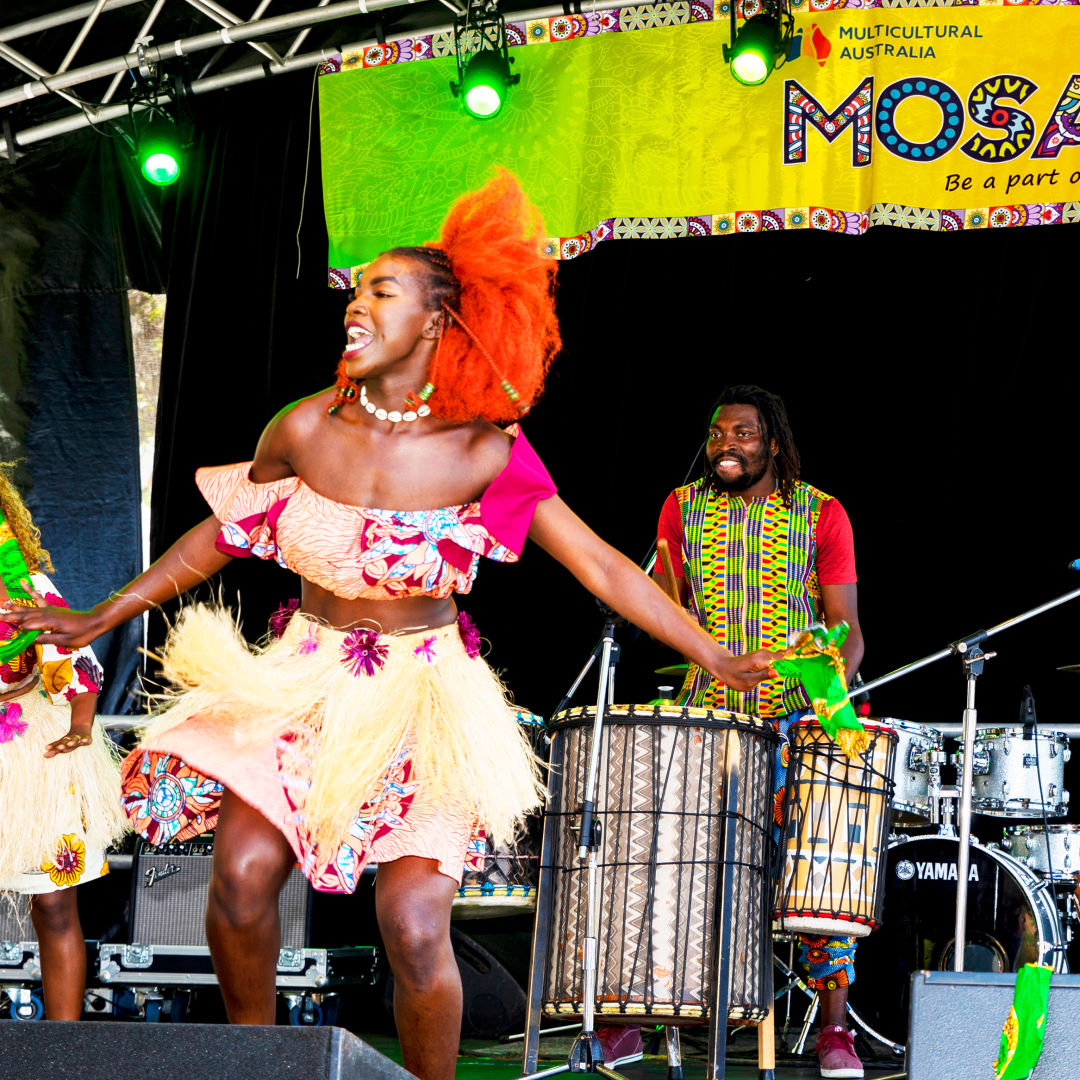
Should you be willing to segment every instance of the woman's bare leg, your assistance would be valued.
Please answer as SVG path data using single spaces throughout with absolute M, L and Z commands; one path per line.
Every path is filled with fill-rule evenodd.
M 82 1017 L 86 979 L 86 949 L 78 914 L 76 888 L 71 887 L 52 892 L 31 896 L 30 915 L 38 937 L 42 981 L 46 1015 L 49 1020 L 78 1020 Z
M 462 1007 L 461 981 L 449 936 L 451 903 L 457 885 L 452 879 L 438 872 L 436 861 L 410 856 L 379 865 L 376 881 L 376 909 L 380 929 L 394 978 L 394 1012 L 405 1068 L 423 1080 L 453 1080 L 460 1038 Z
M 278 895 L 296 859 L 284 836 L 260 813 L 229 790 L 224 791 L 214 845 L 213 862 L 206 914 L 206 934 L 229 1020 L 238 1024 L 274 1024 L 276 1011 L 276 970 L 280 944 Z

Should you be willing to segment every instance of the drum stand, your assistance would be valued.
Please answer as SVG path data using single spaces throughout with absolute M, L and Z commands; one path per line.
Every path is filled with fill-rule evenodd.
M 810 988 L 790 966 L 774 954 L 773 961 L 775 966 L 788 981 L 786 985 L 777 995 L 790 994 L 797 989 L 803 992 L 810 999 L 793 1052 L 798 1056 L 803 1054 L 810 1029 L 817 1014 L 820 1001 L 818 993 Z M 903 1056 L 905 1048 L 896 1044 L 870 1026 L 849 1003 L 846 1007 L 848 1018 L 871 1038 L 882 1044 L 895 1054 Z
M 565 1062 L 550 1069 L 537 1072 L 540 1008 L 551 915 L 552 889 L 544 871 L 545 855 L 551 852 L 554 840 L 551 816 L 545 816 L 540 875 L 537 892 L 537 915 L 530 971 L 528 1015 L 525 1037 L 524 1076 L 532 1079 L 566 1073 L 592 1073 L 614 1080 L 625 1080 L 621 1075 L 605 1064 L 603 1048 L 594 1030 L 597 971 L 597 950 L 600 912 L 597 875 L 597 862 L 602 829 L 595 819 L 595 800 L 603 721 L 614 694 L 614 669 L 620 650 L 614 638 L 615 618 L 610 613 L 606 620 L 603 635 L 556 712 L 563 710 L 600 653 L 597 705 L 592 732 L 579 834 L 578 859 L 586 868 L 586 931 L 582 951 L 582 1025 Z M 638 1053 L 613 1063 L 641 1060 Z
M 959 840 L 954 948 L 954 971 L 964 971 L 971 827 L 974 745 L 977 723 L 975 700 L 976 680 L 982 672 L 985 661 L 995 656 L 994 652 L 984 653 L 981 646 L 993 634 L 1022 622 L 1080 596 L 1080 589 L 1076 589 L 990 628 L 954 642 L 947 647 L 859 687 L 849 693 L 849 697 L 865 693 L 947 656 L 959 656 L 964 667 L 966 682 L 966 701 L 963 716 L 963 756 L 958 814 Z

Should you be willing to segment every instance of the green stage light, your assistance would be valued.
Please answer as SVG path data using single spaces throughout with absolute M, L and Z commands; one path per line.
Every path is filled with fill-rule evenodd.
M 749 19 L 739 31 L 730 47 L 724 46 L 724 56 L 729 62 L 732 74 L 736 80 L 745 85 L 757 85 L 765 81 L 775 66 L 781 48 L 779 26 L 775 19 L 765 14 L 759 14 Z
M 467 0 L 467 11 L 455 21 L 454 38 L 457 61 L 457 81 L 449 84 L 454 97 L 460 97 L 465 110 L 472 118 L 487 119 L 496 116 L 502 109 L 510 86 L 520 81 L 520 75 L 510 74 L 514 58 L 509 55 L 504 18 L 498 11 L 495 0 Z
M 142 175 L 149 182 L 157 186 L 166 186 L 177 181 L 181 172 L 181 154 L 180 141 L 174 124 L 166 119 L 155 118 L 138 137 L 136 156 Z
M 501 109 L 511 80 L 507 62 L 499 52 L 483 51 L 470 58 L 464 70 L 460 90 L 466 112 L 479 119 L 493 118 Z

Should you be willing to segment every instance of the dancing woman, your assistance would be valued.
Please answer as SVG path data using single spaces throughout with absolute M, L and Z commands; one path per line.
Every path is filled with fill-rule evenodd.
M 108 873 L 105 850 L 127 830 L 127 819 L 120 808 L 118 762 L 111 742 L 93 722 L 103 674 L 90 648 L 72 649 L 42 642 L 38 634 L 0 621 L 0 892 L 28 894 L 30 915 L 37 936 L 46 1015 L 51 1020 L 77 1020 L 82 1016 L 86 974 L 85 944 L 78 915 L 75 886 Z M 56 609 L 65 603 L 42 569 L 53 569 L 39 532 L 13 484 L 0 471 L 0 593 L 5 607 L 30 612 L 38 603 Z
M 461 1012 L 460 981 L 449 938 L 450 905 L 478 827 L 506 837 L 541 797 L 534 761 L 496 676 L 479 657 L 479 635 L 452 598 L 473 588 L 479 557 L 516 562 L 528 536 L 561 562 L 594 594 L 731 685 L 750 688 L 767 675 L 768 653 L 736 658 L 706 634 L 629 561 L 603 542 L 559 499 L 550 477 L 516 425 L 501 430 L 537 399 L 559 341 L 553 298 L 554 264 L 538 256 L 541 223 L 512 176 L 504 174 L 454 204 L 437 245 L 391 249 L 368 265 L 345 312 L 346 343 L 336 385 L 283 409 L 266 427 L 251 463 L 199 470 L 195 477 L 213 512 L 135 581 L 90 612 L 10 613 L 27 627 L 51 629 L 44 639 L 65 645 L 88 640 L 203 581 L 237 555 L 276 559 L 303 578 L 301 603 L 273 643 L 252 652 L 224 614 L 195 606 L 182 616 L 166 645 L 164 673 L 181 692 L 124 765 L 127 808 L 138 829 L 157 840 L 217 829 L 206 928 L 230 1020 L 272 1024 L 279 933 L 276 896 L 296 860 L 318 889 L 351 892 L 366 861 L 377 862 L 376 912 L 395 982 L 395 1015 L 406 1068 L 427 1080 L 453 1077 Z

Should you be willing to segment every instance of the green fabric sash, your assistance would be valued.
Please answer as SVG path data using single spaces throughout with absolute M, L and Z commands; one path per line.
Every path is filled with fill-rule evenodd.
M 30 574 L 27 564 L 15 537 L 2 512 L 0 512 L 0 575 L 10 599 L 14 601 L 23 600 L 33 602 L 32 598 L 21 583 L 29 580 Z M 40 631 L 18 630 L 13 637 L 0 643 L 0 664 L 5 664 L 32 646 Z
M 1025 964 L 1017 974 L 1013 1004 L 1001 1035 L 999 1056 L 995 1064 L 995 1080 L 1023 1080 L 1031 1075 L 1042 1053 L 1047 1012 L 1051 969 L 1045 965 Z

